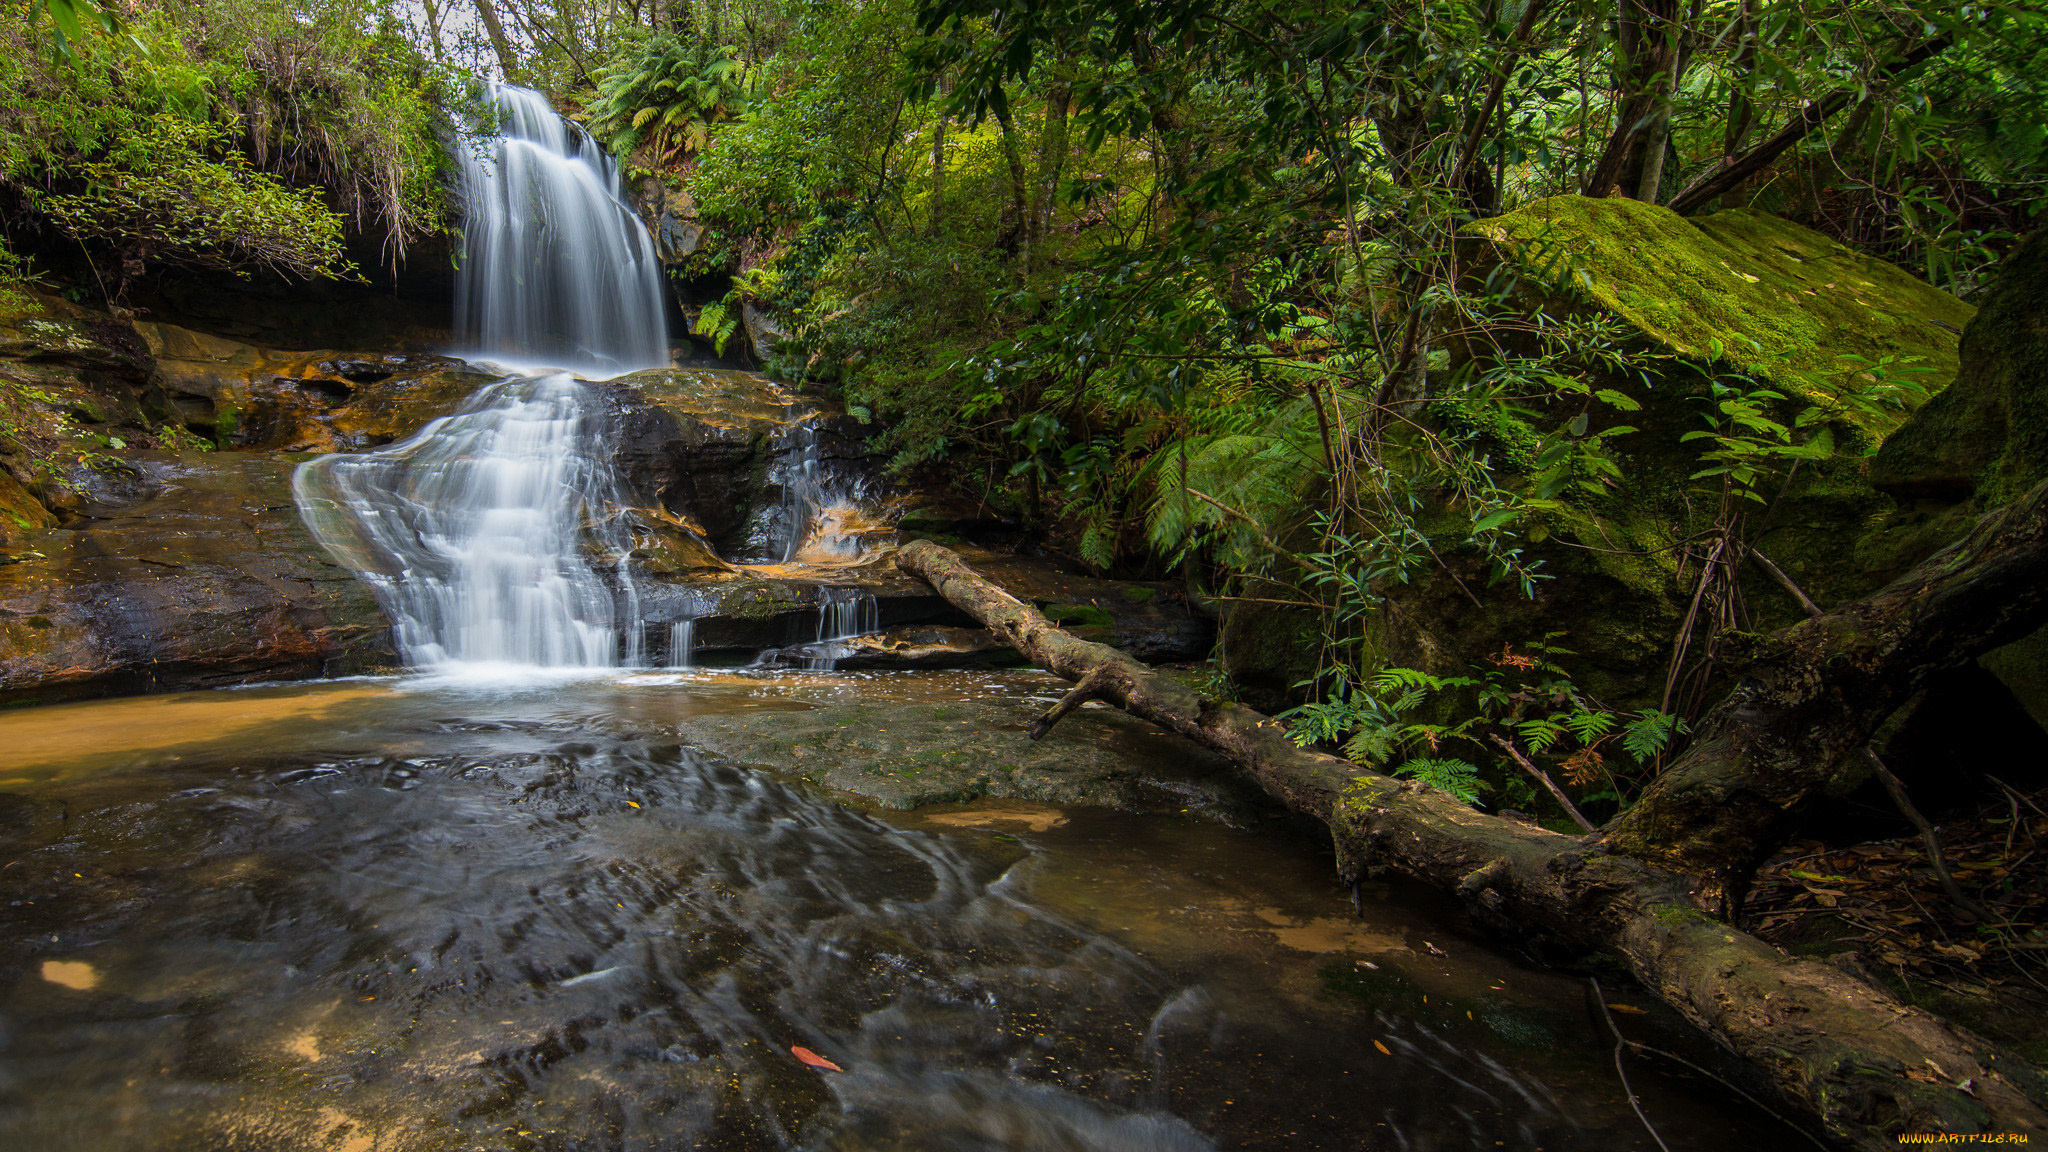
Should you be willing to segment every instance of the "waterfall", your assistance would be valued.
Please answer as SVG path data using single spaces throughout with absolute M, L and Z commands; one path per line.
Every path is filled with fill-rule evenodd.
M 834 670 L 842 650 L 836 643 L 880 631 L 878 600 L 874 595 L 844 588 L 824 587 L 820 589 L 819 617 L 816 640 L 804 662 L 806 670 L 821 671 Z
M 669 667 L 686 670 L 694 667 L 696 618 L 684 618 L 671 625 L 670 640 Z
M 608 430 L 588 386 L 564 373 L 502 381 L 480 390 L 459 412 L 432 422 L 412 437 L 379 452 L 318 457 L 294 473 L 294 492 L 307 525 L 338 559 L 369 581 L 397 628 L 399 650 L 411 665 L 502 664 L 597 668 L 640 663 L 639 601 L 626 566 L 632 540 L 616 512 L 625 503 L 604 455 L 588 451 Z
M 497 86 L 490 99 L 503 120 L 501 135 L 470 140 L 460 149 L 467 253 L 458 283 L 457 316 L 463 338 L 484 358 L 545 363 L 551 370 L 497 381 L 401 443 L 367 454 L 325 456 L 302 465 L 293 480 L 304 522 L 334 556 L 369 582 L 394 623 L 400 653 L 412 666 L 505 665 L 597 669 L 642 663 L 643 629 L 628 560 L 633 544 L 619 511 L 628 504 L 611 467 L 611 429 L 593 389 L 562 368 L 602 376 L 668 362 L 658 267 L 644 226 L 622 200 L 616 170 L 588 135 L 564 122 L 536 91 Z
M 562 120 L 538 91 L 499 85 L 491 90 L 491 104 L 501 119 L 499 135 L 471 139 L 457 149 L 465 209 L 464 256 L 458 282 L 456 308 L 459 341 L 474 357 L 607 374 L 666 365 L 669 360 L 658 263 L 645 227 L 624 200 L 615 165 L 586 133 Z
M 858 479 L 838 475 L 823 461 L 815 419 L 808 419 L 791 430 L 792 441 L 771 470 L 770 480 L 781 485 L 784 495 L 780 516 L 785 534 L 780 559 L 782 563 L 803 562 L 826 565 L 859 562 L 865 551 L 859 534 L 862 490 Z

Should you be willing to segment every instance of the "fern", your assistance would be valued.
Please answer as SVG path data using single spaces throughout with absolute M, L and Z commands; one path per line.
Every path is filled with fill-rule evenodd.
M 1462 760 L 1449 758 L 1415 758 L 1404 763 L 1397 771 L 1398 775 L 1415 779 L 1449 794 L 1468 805 L 1477 805 L 1490 787 L 1480 778 L 1478 768 Z
M 592 134 L 622 159 L 644 145 L 650 146 L 659 162 L 671 164 L 708 146 L 710 127 L 736 117 L 742 103 L 738 63 L 731 48 L 659 33 L 629 40 L 611 64 L 597 72 L 597 90 L 583 113 Z
M 1623 730 L 1623 748 L 1639 762 L 1646 762 L 1661 754 L 1670 744 L 1675 736 L 1687 733 L 1690 728 L 1681 717 L 1652 709 L 1643 709 Z
M 714 301 L 703 305 L 691 330 L 695 334 L 711 339 L 718 354 L 724 355 L 726 347 L 738 326 L 738 310 L 727 306 L 723 301 Z

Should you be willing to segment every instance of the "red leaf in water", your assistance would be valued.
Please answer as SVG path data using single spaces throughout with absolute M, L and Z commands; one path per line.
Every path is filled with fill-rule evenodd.
M 1393 1052 L 1382 1042 L 1376 1039 L 1372 1042 L 1374 1047 L 1383 1054 L 1391 1056 Z
M 816 1068 L 837 1072 L 845 1071 L 842 1067 L 830 1060 L 806 1048 L 799 1046 L 792 1046 L 790 1050 L 794 1056 L 806 1065 Z

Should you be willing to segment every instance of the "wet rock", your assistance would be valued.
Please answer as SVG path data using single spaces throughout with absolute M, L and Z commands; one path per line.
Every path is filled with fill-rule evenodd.
M 768 311 L 751 302 L 742 304 L 742 325 L 746 333 L 748 345 L 757 363 L 766 364 L 775 354 L 778 342 L 788 337 L 789 333 Z
M 193 434 L 229 447 L 263 451 L 362 451 L 404 438 L 434 419 L 454 411 L 473 391 L 497 377 L 454 358 L 423 353 L 381 355 L 268 349 L 159 323 L 137 325 L 154 351 L 158 386 L 178 422 Z
M 641 179 L 633 189 L 632 202 L 648 229 L 653 240 L 657 256 L 664 264 L 678 264 L 698 249 L 704 231 L 694 199 L 686 189 L 672 185 L 660 177 Z
M 161 422 L 163 403 L 153 390 L 154 361 L 146 342 L 130 324 L 53 297 L 34 295 L 22 307 L 0 317 L 0 387 L 9 391 L 10 433 L 0 444 L 8 472 L 39 495 L 54 471 L 121 440 L 143 434 Z
M 944 625 L 914 625 L 869 635 L 833 641 L 820 641 L 764 651 L 754 662 L 759 665 L 801 668 L 814 666 L 819 661 L 829 661 L 837 671 L 902 670 L 927 670 L 1007 666 L 1028 663 L 1013 649 L 997 640 L 987 629 Z
M 892 808 L 996 798 L 1064 805 L 1084 804 L 1138 811 L 1193 811 L 1232 821 L 1255 819 L 1266 807 L 1263 796 L 1220 757 L 1108 706 L 1088 705 L 1072 713 L 1039 742 L 1026 737 L 1034 718 L 1067 686 L 1048 674 L 992 673 L 998 676 L 1030 675 L 1043 682 L 1043 695 L 998 695 L 959 703 L 865 702 L 765 714 L 709 714 L 692 716 L 687 737 L 692 744 L 741 762 L 867 798 Z
M 153 370 L 152 352 L 136 329 L 127 322 L 47 296 L 35 295 L 33 310 L 0 319 L 0 358 L 62 371 L 89 386 L 113 381 L 132 392 L 146 386 Z
M 12 550 L 24 544 L 28 536 L 36 531 L 55 527 L 58 521 L 48 508 L 17 481 L 11 473 L 0 469 L 0 548 Z
M 781 494 L 769 491 L 768 473 L 778 450 L 778 435 L 800 410 L 796 395 L 756 374 L 716 369 L 665 369 L 635 373 L 594 385 L 610 401 L 618 447 L 615 460 L 630 490 L 644 503 L 687 518 L 713 547 L 726 554 L 745 537 L 748 525 Z
M 232 453 L 138 455 L 133 465 L 156 489 L 152 496 L 127 506 L 86 505 L 66 528 L 29 532 L 15 562 L 0 568 L 0 701 L 35 701 L 348 673 L 395 665 L 388 624 L 364 584 L 330 562 L 302 527 L 289 489 L 293 460 Z

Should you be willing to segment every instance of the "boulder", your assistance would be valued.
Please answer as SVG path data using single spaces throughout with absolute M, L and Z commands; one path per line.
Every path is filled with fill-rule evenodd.
M 1872 462 L 1871 483 L 1876 487 L 1903 500 L 1920 499 L 1959 502 L 1976 496 L 1985 508 L 2007 503 L 2048 474 L 2048 230 L 2039 230 L 2008 257 L 1961 338 L 1960 369 L 1953 382 L 1886 440 Z
M 635 185 L 632 200 L 653 241 L 657 257 L 665 264 L 679 264 L 698 249 L 704 231 L 694 199 L 687 190 L 659 176 L 650 176 L 642 179 Z
M 34 531 L 0 572 L 0 701 L 19 702 L 224 685 L 263 680 L 352 673 L 395 666 L 388 623 L 365 585 L 328 559 L 302 526 L 291 493 L 292 458 L 196 452 L 136 454 L 130 465 L 149 480 L 149 493 L 126 506 L 88 505 L 66 527 Z
M 1965 531 L 1981 513 L 2010 501 L 2048 475 L 2048 230 L 2038 230 L 2009 255 L 1962 335 L 1959 370 L 1953 384 L 1932 398 L 1886 440 L 1871 462 L 1871 483 L 1902 503 L 1884 527 L 1893 538 L 1913 541 L 1927 553 Z M 2037 724 L 2048 728 L 2048 629 L 1983 656 L 1979 663 L 1999 680 Z
M 403 439 L 433 419 L 451 412 L 479 387 L 498 377 L 450 357 L 431 354 L 366 354 L 331 351 L 282 351 L 245 344 L 159 322 L 136 325 L 155 354 L 157 385 L 185 429 L 225 447 L 264 451 L 358 451 Z

